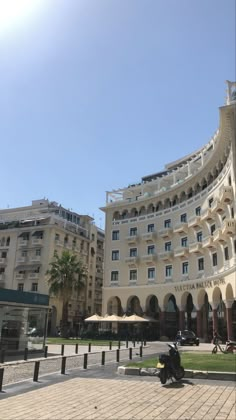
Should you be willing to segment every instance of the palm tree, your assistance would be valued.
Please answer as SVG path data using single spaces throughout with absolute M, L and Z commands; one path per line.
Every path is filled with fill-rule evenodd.
M 78 260 L 76 255 L 72 254 L 68 251 L 64 250 L 60 257 L 55 250 L 54 256 L 54 260 L 49 264 L 50 267 L 45 274 L 49 276 L 48 280 L 49 286 L 49 294 L 57 297 L 62 300 L 62 318 L 61 333 L 62 337 L 67 338 L 68 336 L 68 308 L 69 302 L 72 296 L 76 293 L 77 295 L 81 289 L 85 287 L 85 282 L 87 273 L 87 269 L 81 260 Z

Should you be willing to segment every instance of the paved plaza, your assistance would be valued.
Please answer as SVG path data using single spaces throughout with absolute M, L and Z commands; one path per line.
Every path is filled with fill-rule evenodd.
M 79 366 L 66 371 L 66 375 L 61 375 L 59 371 L 40 377 L 37 383 L 27 380 L 22 376 L 23 381 L 6 385 L 0 395 L 0 420 L 32 420 L 36 419 L 65 420 L 69 419 L 88 420 L 92 419 L 103 420 L 107 419 L 116 420 L 138 420 L 142 419 L 183 420 L 236 420 L 236 391 L 234 382 L 221 381 L 199 380 L 187 378 L 177 383 L 169 381 L 166 385 L 161 385 L 159 379 L 153 376 L 121 376 L 117 374 L 118 363 L 111 362 L 102 367 L 99 363 L 92 363 L 88 369 L 83 369 Z M 145 350 L 146 354 L 155 352 L 160 348 L 164 348 L 163 344 L 157 343 L 149 344 Z M 208 345 L 202 345 L 202 350 L 210 351 L 212 346 Z M 100 361 L 100 350 L 96 347 L 98 360 Z M 67 348 L 67 355 L 71 353 Z M 194 351 L 200 351 L 197 347 Z
M 170 383 L 162 387 L 155 377 L 148 380 L 141 378 L 129 380 L 115 379 L 106 379 L 77 377 L 68 380 L 4 399 L 0 403 L 0 420 L 48 419 L 55 420 L 79 419 L 83 420 L 88 419 L 112 419 L 129 420 L 142 419 L 185 420 L 189 419 L 198 420 L 235 420 L 235 387 L 210 384 L 196 384 L 186 380 L 180 383 Z

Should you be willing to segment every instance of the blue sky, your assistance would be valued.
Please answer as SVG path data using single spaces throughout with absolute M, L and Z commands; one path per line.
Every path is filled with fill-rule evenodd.
M 97 225 L 104 227 L 104 215 L 98 208 L 105 205 L 107 190 L 117 189 L 139 181 L 141 177 L 163 169 L 164 165 L 201 147 L 211 138 L 218 126 L 218 107 L 223 105 L 225 100 L 226 79 L 235 81 L 235 0 L 16 0 L 0 0 L 0 30 L 0 137 L 1 179 L 0 208 L 23 206 L 31 204 L 31 200 L 45 197 L 79 213 L 94 216 Z M 12 8 L 8 11 L 6 5 L 11 3 Z

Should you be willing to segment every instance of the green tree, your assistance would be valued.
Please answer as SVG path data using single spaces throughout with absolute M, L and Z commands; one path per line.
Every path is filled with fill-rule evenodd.
M 62 317 L 61 334 L 63 338 L 68 338 L 68 308 L 69 302 L 73 296 L 78 295 L 81 289 L 85 288 L 85 283 L 87 275 L 87 269 L 83 262 L 75 255 L 64 249 L 60 257 L 55 251 L 53 261 L 49 263 L 50 267 L 45 274 L 48 275 L 49 291 L 50 295 L 58 297 L 62 302 Z

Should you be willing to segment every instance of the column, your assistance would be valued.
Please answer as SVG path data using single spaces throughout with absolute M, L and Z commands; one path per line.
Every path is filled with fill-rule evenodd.
M 218 320 L 217 309 L 212 309 L 212 313 L 213 329 L 213 334 L 215 330 L 216 331 L 218 332 Z
M 185 311 L 181 309 L 179 311 L 179 330 L 182 331 L 185 329 Z
M 226 300 L 224 301 L 226 309 L 226 314 L 227 332 L 227 338 L 228 340 L 233 339 L 232 321 L 232 305 L 234 301 L 235 300 Z
M 165 312 L 164 310 L 160 310 L 159 314 L 160 324 L 160 337 L 166 335 L 165 332 L 166 334 L 165 323 L 165 316 L 166 318 Z
M 197 312 L 197 335 L 198 337 L 202 337 L 203 336 L 202 331 L 202 314 L 201 309 L 198 309 Z

